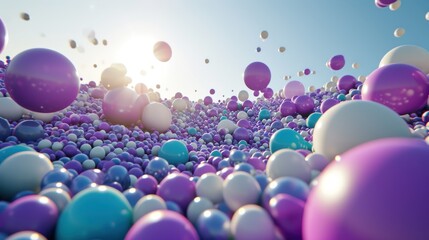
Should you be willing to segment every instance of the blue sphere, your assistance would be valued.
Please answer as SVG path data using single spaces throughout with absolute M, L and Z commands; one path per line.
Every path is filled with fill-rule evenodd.
M 265 189 L 262 196 L 263 203 L 265 207 L 267 207 L 271 198 L 281 193 L 288 194 L 301 200 L 306 201 L 308 197 L 310 190 L 309 186 L 303 181 L 297 178 L 293 177 L 280 177 L 270 183 Z
M 59 182 L 64 184 L 68 186 L 70 186 L 71 182 L 72 182 L 73 176 L 67 169 L 63 168 L 58 168 L 60 169 L 55 169 L 46 173 L 42 180 L 41 185 L 42 189 L 43 188 L 49 184 L 53 183 L 57 183 Z
M 9 120 L 3 119 L 5 118 L 0 117 L 0 141 L 5 141 L 7 137 L 9 137 L 11 134 L 11 130 L 10 125 L 8 121 Z
M 38 121 L 34 120 L 25 120 L 16 125 L 13 131 L 13 135 L 17 137 L 19 141 L 26 143 L 32 142 L 36 142 L 39 138 L 40 139 L 44 137 L 44 130 L 42 126 Z
M 213 239 L 226 240 L 231 238 L 230 233 L 230 220 L 228 216 L 220 210 L 214 209 L 209 209 L 200 214 L 197 220 L 196 225 L 197 230 L 200 235 L 202 239 Z
M 253 174 L 255 171 L 255 169 L 251 164 L 243 162 L 242 163 L 238 163 L 238 164 L 234 166 L 234 171 L 241 171 L 246 172 L 250 174 Z
M 75 195 L 85 189 L 91 187 L 91 183 L 92 184 L 94 183 L 88 177 L 80 175 L 79 175 L 73 179 L 70 186 L 70 189 L 73 195 Z
M 238 150 L 234 150 L 230 152 L 229 158 L 232 164 L 234 165 L 247 161 L 247 160 L 249 157 L 247 153 L 243 151 Z
M 185 164 L 189 159 L 189 155 L 188 150 L 185 144 L 182 142 L 178 140 L 172 139 L 173 140 L 169 140 L 163 144 L 158 153 L 158 156 L 167 160 L 169 164 L 176 166 L 179 164 Z
M 110 184 L 114 182 L 118 182 L 122 187 L 124 189 L 128 189 L 130 185 L 130 179 L 128 174 L 128 170 L 124 167 L 120 165 L 117 165 L 110 167 L 105 176 L 104 184 Z
M 164 159 L 159 157 L 156 157 L 149 161 L 149 162 L 145 169 L 145 173 L 154 177 L 158 182 L 159 184 L 168 174 L 170 169 L 169 166 L 168 162 Z
M 134 207 L 139 200 L 143 197 L 144 197 L 145 194 L 141 191 L 135 188 L 130 188 L 123 192 L 123 194 L 128 201 L 132 208 L 134 208 Z

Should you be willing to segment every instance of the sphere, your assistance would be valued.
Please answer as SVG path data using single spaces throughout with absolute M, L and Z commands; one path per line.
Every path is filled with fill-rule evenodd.
M 22 116 L 24 112 L 23 108 L 15 102 L 12 98 L 8 97 L 0 97 L 0 117 L 4 118 L 10 121 L 15 121 L 19 120 Z
M 414 112 L 424 107 L 426 103 L 429 93 L 429 81 L 425 73 L 413 66 L 405 64 L 390 64 L 377 69 L 371 73 L 363 84 L 362 91 L 362 99 L 374 101 L 382 104 L 392 109 L 400 115 Z
M 183 174 L 173 173 L 164 178 L 161 182 L 157 191 L 157 195 L 161 197 L 166 201 L 170 201 L 174 202 L 179 205 L 184 213 L 187 208 L 189 203 L 196 197 L 196 192 L 195 183 L 189 179 L 189 177 Z
M 172 50 L 169 44 L 163 41 L 159 41 L 154 45 L 153 49 L 153 53 L 156 58 L 160 61 L 162 62 L 166 62 L 170 60 L 172 56 Z
M 309 186 L 303 181 L 297 178 L 293 177 L 280 177 L 275 180 L 271 181 L 266 187 L 262 195 L 262 205 L 268 210 L 270 200 L 279 194 L 287 194 L 296 198 L 300 199 L 305 202 L 309 196 L 310 190 Z
M 326 168 L 318 178 L 318 184 L 313 190 L 305 207 L 303 224 L 304 230 L 304 239 L 393 239 L 425 239 L 429 237 L 429 232 L 425 223 L 429 221 L 429 210 L 426 206 L 429 199 L 429 193 L 423 190 L 428 179 L 427 171 L 429 165 L 425 157 L 429 155 L 429 146 L 421 139 L 391 138 L 389 139 L 380 139 L 360 145 L 340 155 L 339 161 Z M 414 186 L 406 188 L 406 194 L 396 194 L 399 186 Z
M 312 146 L 307 142 L 304 139 L 300 134 L 292 129 L 288 128 L 284 128 L 277 131 L 271 136 L 269 144 L 270 146 L 271 153 L 275 153 L 277 151 L 281 149 L 294 149 L 292 150 L 300 149 L 304 149 L 311 150 Z
M 167 206 L 164 200 L 160 197 L 156 195 L 152 194 L 143 197 L 137 202 L 133 210 L 133 219 L 134 223 L 136 222 L 144 216 L 149 213 L 158 210 L 166 210 Z
M 275 227 L 273 221 L 270 216 L 262 207 L 255 205 L 248 205 L 240 208 L 233 216 L 231 222 L 231 229 L 234 239 L 240 240 L 255 239 L 275 239 Z
M 107 93 L 104 97 L 102 104 L 103 113 L 108 120 L 113 123 L 118 124 L 122 124 L 127 125 L 135 123 L 139 120 L 141 116 L 142 110 L 141 106 L 138 105 L 136 101 L 138 97 L 137 93 L 128 88 L 124 87 L 120 87 L 109 91 Z
M 307 116 L 312 113 L 314 112 L 314 106 L 315 108 L 314 102 L 312 98 L 306 95 L 300 95 L 302 96 L 298 96 L 295 100 L 295 104 L 297 113 L 303 116 Z
M 188 150 L 185 144 L 181 141 L 175 139 L 171 139 L 164 143 L 158 153 L 159 158 L 163 158 L 168 161 L 168 163 L 173 165 L 176 166 L 179 164 L 185 164 L 189 159 L 189 155 Z
M 406 123 L 397 113 L 385 106 L 375 102 L 367 101 L 348 101 L 334 106 L 327 112 L 322 115 L 316 124 L 313 135 L 313 141 L 314 151 L 323 155 L 329 160 L 333 160 L 335 156 L 344 152 L 356 146 L 372 140 L 383 138 L 398 137 L 411 137 L 411 134 Z
M 121 65 L 112 65 L 112 66 L 105 69 L 102 71 L 101 76 L 100 85 L 109 90 L 112 90 L 118 88 L 123 88 L 127 86 L 131 81 L 129 81 L 125 75 L 127 70 L 126 70 L 125 66 Z
M 0 165 L 0 182 L 5 183 L 11 183 L 9 184 L 0 184 L 0 198 L 8 200 L 13 198 L 18 193 L 24 191 L 32 191 L 36 193 L 40 192 L 40 184 L 45 174 L 54 169 L 50 160 L 43 154 L 31 151 L 24 151 L 12 155 L 6 158 Z
M 291 99 L 295 96 L 300 96 L 305 94 L 305 88 L 303 84 L 301 82 L 297 81 L 289 81 L 285 86 L 283 90 L 284 94 L 284 97 L 287 99 Z
M 214 209 L 206 210 L 200 214 L 197 220 L 196 225 L 197 230 L 202 239 L 213 239 L 226 240 L 231 239 L 230 224 L 230 220 L 228 216 L 220 210 Z
M 278 178 L 287 176 L 291 177 L 295 177 L 304 181 L 305 182 L 309 182 L 311 179 L 311 169 L 309 165 L 305 160 L 303 155 L 295 151 L 288 149 L 281 149 L 272 154 L 269 158 L 266 167 L 266 172 L 267 176 L 274 180 Z
M 17 137 L 20 141 L 26 143 L 31 142 L 35 142 L 39 139 L 43 138 L 44 136 L 44 130 L 42 126 L 38 121 L 32 120 L 25 120 L 16 125 L 13 131 L 13 135 Z
M 394 36 L 398 38 L 403 36 L 405 33 L 405 29 L 403 28 L 397 28 L 396 30 L 395 28 L 394 35 Z
M 44 196 L 50 199 L 56 206 L 59 212 L 61 213 L 68 204 L 70 203 L 71 199 L 69 193 L 64 190 L 60 188 L 49 188 L 42 190 L 39 194 L 40 196 Z
M 429 60 L 429 52 L 425 49 L 419 46 L 411 45 L 402 45 L 392 49 L 384 55 L 380 62 L 379 67 L 382 67 L 387 65 L 399 63 L 404 64 L 412 65 L 416 67 L 422 71 L 426 74 L 429 74 L 429 66 L 427 63 Z
M 177 111 L 182 111 L 186 110 L 187 106 L 187 104 L 186 100 L 185 100 L 181 98 L 178 98 L 173 101 L 173 108 Z
M 44 235 L 46 237 L 50 237 L 55 230 L 56 223 L 59 215 L 57 207 L 49 198 L 37 195 L 30 195 L 18 199 L 9 204 L 5 210 L 0 213 L 0 231 L 7 234 L 13 234 L 21 231 L 28 230 L 34 231 Z
M 148 92 L 148 90 L 147 86 L 143 83 L 136 83 L 135 88 L 136 93 L 140 95 Z
M 268 38 L 269 33 L 265 30 L 263 30 L 262 32 L 261 30 L 260 37 L 263 41 L 264 40 Z
M 156 157 L 149 161 L 149 162 L 145 169 L 145 174 L 147 174 L 154 177 L 158 182 L 158 183 L 162 181 L 168 174 L 169 170 L 169 164 L 165 159 L 158 157 Z M 150 193 L 148 192 L 142 191 L 148 194 Z M 151 180 L 146 180 L 149 181 Z
M 8 40 L 8 36 L 6 28 L 4 24 L 0 18 L 0 53 L 1 53 L 7 44 Z
M 266 88 L 263 92 L 263 94 L 264 98 L 269 99 L 273 96 L 274 93 L 272 89 L 270 88 Z
M 282 117 L 293 116 L 296 114 L 296 104 L 289 100 L 285 100 L 280 104 L 279 109 L 280 114 L 281 112 Z
M 337 89 L 339 90 L 343 90 L 347 92 L 353 88 L 354 88 L 357 81 L 356 78 L 350 75 L 344 75 L 338 80 L 337 85 Z
M 243 140 L 245 140 L 247 143 L 250 139 L 250 136 L 247 129 L 242 127 L 239 127 L 234 130 L 233 135 L 234 139 L 238 141 Z
M 312 128 L 314 128 L 317 122 L 320 118 L 322 115 L 322 114 L 318 112 L 313 112 L 315 113 L 312 113 L 307 117 L 306 122 L 307 127 Z
M 72 63 L 64 56 L 57 52 L 47 49 L 37 48 L 27 50 L 16 55 L 9 65 L 4 80 L 5 85 L 11 97 L 15 101 L 21 106 L 32 111 L 46 113 L 59 111 L 70 105 L 76 98 L 78 94 L 80 85 L 79 78 L 76 70 Z
M 196 192 L 197 196 L 205 198 L 209 200 L 214 204 L 217 204 L 223 201 L 223 179 L 219 176 L 213 173 L 206 173 L 201 176 L 198 180 L 196 184 Z
M 337 99 L 329 98 L 325 100 L 321 103 L 320 107 L 321 113 L 324 113 L 332 107 L 339 103 L 339 101 Z
M 106 175 L 105 174 L 104 184 L 108 184 L 116 182 L 120 184 L 121 185 L 123 189 L 128 189 L 128 188 L 130 185 L 130 180 L 127 169 L 123 166 L 119 165 L 114 165 L 108 169 Z
M 5 141 L 6 138 L 10 136 L 12 131 L 9 124 L 8 120 L 1 117 L 0 118 L 0 141 Z
M 231 173 L 225 180 L 223 184 L 223 197 L 227 205 L 231 210 L 235 211 L 241 207 L 248 204 L 253 204 L 257 203 L 261 190 L 261 189 L 257 181 L 248 173 L 239 171 Z
M 132 209 L 126 198 L 118 191 L 109 186 L 99 186 L 86 189 L 77 194 L 60 215 L 56 230 L 56 239 L 123 239 L 132 225 Z
M 335 55 L 328 61 L 329 65 L 329 67 L 333 70 L 339 70 L 343 68 L 345 64 L 345 59 L 343 55 Z
M 149 240 L 162 239 L 178 239 L 176 238 L 191 240 L 198 240 L 199 238 L 197 233 L 193 225 L 185 217 L 178 213 L 173 211 L 167 210 L 158 210 L 149 213 L 143 217 L 134 224 L 126 235 L 125 240 L 130 240 L 145 239 Z
M 224 119 L 226 120 L 222 120 L 218 123 L 217 127 L 217 131 L 222 130 L 220 129 L 225 129 L 229 132 L 227 133 L 233 133 L 236 128 L 238 128 L 238 126 L 232 121 L 228 119 Z
M 199 197 L 195 197 L 190 203 L 187 209 L 186 215 L 189 221 L 195 225 L 200 214 L 206 210 L 212 209 L 214 208 L 213 203 L 209 200 L 205 198 Z
M 267 65 L 261 62 L 253 62 L 247 66 L 243 74 L 245 83 L 248 88 L 252 90 L 257 90 L 261 91 L 267 87 L 271 79 L 271 74 L 270 70 Z
M 8 236 L 7 239 L 10 240 L 48 240 L 44 236 L 37 232 L 31 231 L 21 231 L 19 232 L 18 232 Z
M 282 46 L 283 47 L 279 47 L 278 51 L 281 53 L 285 52 L 286 48 Z
M 247 100 L 249 97 L 249 95 L 247 91 L 243 90 L 241 90 L 238 94 L 238 99 L 243 102 Z
M 142 120 L 143 124 L 145 128 L 153 131 L 164 132 L 165 132 L 170 128 L 172 121 L 172 115 L 170 110 L 164 105 L 160 103 L 156 102 L 151 102 L 143 109 Z

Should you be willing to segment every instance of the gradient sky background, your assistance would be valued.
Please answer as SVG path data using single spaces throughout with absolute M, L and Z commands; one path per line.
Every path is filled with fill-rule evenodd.
M 286 85 L 284 75 L 291 75 L 293 80 L 299 80 L 307 87 L 311 86 L 320 87 L 334 76 L 349 74 L 356 76 L 367 75 L 377 68 L 380 60 L 390 49 L 403 44 L 413 44 L 429 49 L 429 22 L 424 18 L 429 9 L 429 0 L 403 0 L 400 8 L 396 11 L 377 8 L 372 0 L 218 0 L 214 1 L 202 0 L 76 0 L 72 1 L 36 0 L 9 1 L 0 0 L 0 16 L 9 31 L 9 42 L 0 57 L 3 61 L 7 55 L 13 56 L 26 49 L 42 47 L 59 51 L 72 61 L 85 82 L 92 80 L 99 83 L 101 71 L 113 63 L 120 62 L 125 64 L 134 83 L 141 82 L 153 88 L 159 83 L 161 96 L 169 98 L 179 91 L 193 100 L 209 95 L 210 88 L 216 89 L 215 99 L 224 99 L 244 89 L 251 93 L 244 83 L 242 74 L 247 65 L 255 61 L 262 61 L 270 67 L 272 76 L 269 86 L 276 92 Z M 161 40 L 169 43 L 173 51 L 173 56 L 169 62 L 163 63 L 156 60 L 151 52 L 154 43 Z M 341 53 L 346 57 L 346 66 L 340 71 L 329 70 L 325 65 L 328 58 Z M 92 31 L 100 42 L 105 38 L 108 42 L 107 46 L 90 44 L 86 36 Z M 316 70 L 316 74 L 298 77 L 297 72 L 306 69 Z M 407 31 L 401 38 L 394 37 L 393 32 L 400 26 Z M 264 42 L 259 36 L 262 30 L 269 31 L 269 37 Z M 70 48 L 69 39 L 76 40 L 80 50 Z M 22 12 L 30 14 L 30 21 L 25 21 L 19 17 Z M 277 51 L 282 45 L 287 49 L 283 54 Z M 354 70 L 351 66 L 355 61 L 360 67 Z M 260 53 L 256 52 L 257 47 L 263 48 Z M 204 62 L 205 58 L 210 60 L 209 65 Z M 144 76 L 140 74 L 141 70 L 147 72 Z

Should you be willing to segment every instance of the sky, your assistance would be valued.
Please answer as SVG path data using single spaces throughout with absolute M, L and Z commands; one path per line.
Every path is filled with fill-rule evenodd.
M 311 86 L 321 87 L 334 76 L 352 75 L 356 77 L 368 75 L 377 68 L 382 57 L 393 48 L 407 43 L 429 49 L 429 22 L 424 18 L 429 9 L 429 0 L 403 0 L 399 9 L 395 11 L 376 7 L 373 0 L 152 0 L 76 0 L 72 1 L 56 0 L 26 0 L 16 1 L 0 0 L 0 17 L 6 26 L 9 36 L 8 44 L 0 55 L 3 61 L 7 55 L 13 56 L 29 48 L 47 48 L 60 52 L 71 60 L 84 82 L 94 81 L 98 83 L 103 70 L 114 63 L 124 63 L 133 82 L 129 87 L 140 81 L 154 90 L 159 83 L 161 96 L 168 98 L 179 92 L 194 100 L 206 97 L 211 89 L 215 89 L 214 99 L 224 99 L 245 90 L 252 94 L 243 81 L 243 73 L 247 65 L 256 61 L 264 62 L 271 70 L 271 80 L 268 86 L 278 93 L 288 81 L 297 80 L 303 83 L 307 88 Z M 171 46 L 173 54 L 169 62 L 160 62 L 153 55 L 153 46 L 158 41 L 165 41 Z M 346 66 L 337 72 L 327 68 L 325 64 L 331 57 L 339 54 L 345 55 Z M 399 39 L 392 34 L 397 27 L 405 28 L 405 34 Z M 316 73 L 299 77 L 296 73 L 308 68 Z M 94 46 L 87 38 L 92 32 L 100 43 Z M 266 40 L 260 39 L 260 32 L 266 30 L 270 34 Z M 24 21 L 19 15 L 24 12 L 29 13 L 30 21 Z M 68 40 L 75 40 L 78 47 L 72 50 Z M 358 63 L 360 68 L 352 69 L 352 63 Z M 285 47 L 287 51 L 280 53 L 278 47 Z M 283 76 L 292 76 L 291 80 L 285 80 Z M 106 47 L 100 42 L 107 39 Z M 256 51 L 257 47 L 261 48 L 260 52 Z

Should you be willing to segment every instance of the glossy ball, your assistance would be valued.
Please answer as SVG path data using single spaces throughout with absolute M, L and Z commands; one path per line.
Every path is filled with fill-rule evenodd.
M 233 216 L 231 222 L 231 231 L 235 239 L 239 240 L 256 239 L 275 239 L 275 228 L 274 223 L 270 216 L 264 209 L 259 206 L 255 205 L 246 205 L 237 210 Z
M 253 62 L 247 66 L 243 74 L 245 83 L 248 88 L 252 90 L 257 90 L 261 91 L 267 87 L 271 79 L 271 72 L 267 65 L 261 62 Z
M 295 96 L 300 96 L 305 94 L 305 87 L 301 82 L 297 81 L 289 81 L 285 86 L 283 90 L 284 97 L 287 99 L 291 99 Z
M 145 215 L 151 212 L 158 210 L 166 210 L 167 208 L 166 202 L 160 197 L 156 195 L 152 194 L 142 197 L 135 205 L 133 211 L 133 219 L 134 223 L 136 222 Z
M 162 62 L 166 62 L 170 60 L 172 56 L 172 50 L 169 44 L 163 41 L 156 42 L 153 48 L 153 53 L 156 58 L 160 61 Z
M 8 97 L 0 97 L 0 117 L 4 118 L 10 121 L 15 121 L 19 120 L 22 116 L 24 112 L 23 108 L 15 102 L 12 98 Z
M 227 177 L 224 182 L 223 187 L 223 197 L 226 203 L 230 209 L 234 211 L 245 205 L 249 204 L 253 204 L 257 203 L 261 190 L 261 189 L 257 181 L 249 174 L 245 172 L 234 172 Z
M 12 131 L 10 127 L 10 125 L 7 119 L 0 117 L 0 141 L 5 141 L 6 138 L 10 136 Z
M 305 182 L 309 182 L 311 178 L 311 168 L 305 160 L 303 155 L 295 151 L 288 149 L 281 149 L 272 154 L 269 158 L 267 163 L 266 170 L 267 176 L 274 180 L 281 177 L 286 177 L 286 176 L 299 178 Z
M 226 240 L 231 239 L 230 219 L 227 215 L 219 210 L 215 209 L 204 210 L 199 216 L 196 223 L 196 227 L 201 239 L 213 239 Z
M 187 209 L 188 205 L 196 196 L 196 192 L 195 183 L 189 179 L 190 178 L 183 174 L 174 173 L 169 175 L 161 182 L 157 191 L 157 195 L 161 197 L 166 201 L 172 201 L 178 204 L 183 212 Z
M 175 139 L 171 139 L 164 143 L 158 153 L 158 156 L 168 161 L 168 163 L 176 166 L 180 164 L 185 164 L 189 159 L 189 155 L 188 150 L 185 144 L 181 141 Z
M 311 150 L 312 146 L 297 132 L 289 128 L 285 128 L 277 131 L 271 136 L 269 144 L 270 146 L 271 153 L 275 153 L 277 151 L 281 149 L 294 149 L 292 150 L 300 149 L 304 149 Z
M 80 82 L 75 68 L 71 62 L 64 56 L 59 53 L 49 49 L 37 48 L 27 50 L 15 56 L 9 65 L 4 80 L 6 87 L 10 95 L 18 104 L 27 109 L 32 111 L 46 113 L 59 111 L 70 105 L 76 98 L 79 92 Z
M 145 174 L 147 174 L 154 177 L 158 182 L 160 182 L 168 175 L 169 169 L 169 164 L 165 159 L 157 157 L 156 157 L 152 159 L 146 167 L 145 170 Z
M 35 142 L 39 139 L 43 138 L 45 132 L 42 126 L 38 121 L 32 120 L 25 120 L 16 125 L 13 131 L 13 135 L 17 137 L 21 142 L 27 143 L 31 142 Z
M 170 110 L 164 105 L 160 103 L 156 102 L 150 102 L 144 109 L 142 115 L 142 122 L 145 128 L 152 131 L 165 132 L 170 128 L 172 121 L 172 115 Z
M 0 18 L 0 53 L 2 52 L 4 48 L 7 44 L 8 40 L 8 36 L 6 28 L 4 24 Z
M 117 124 L 121 124 L 128 125 L 136 122 L 140 119 L 142 112 L 143 108 L 137 104 L 137 100 L 138 96 L 136 92 L 128 88 L 124 87 L 120 87 L 109 91 L 107 93 L 104 97 L 102 104 L 103 113 L 108 120 L 113 123 Z
M 223 201 L 223 179 L 219 176 L 213 173 L 206 173 L 201 176 L 198 180 L 196 184 L 196 192 L 197 196 L 205 198 L 211 201 L 212 203 L 217 204 Z
M 328 61 L 329 67 L 333 70 L 339 70 L 343 68 L 345 64 L 345 59 L 343 55 L 335 55 Z

